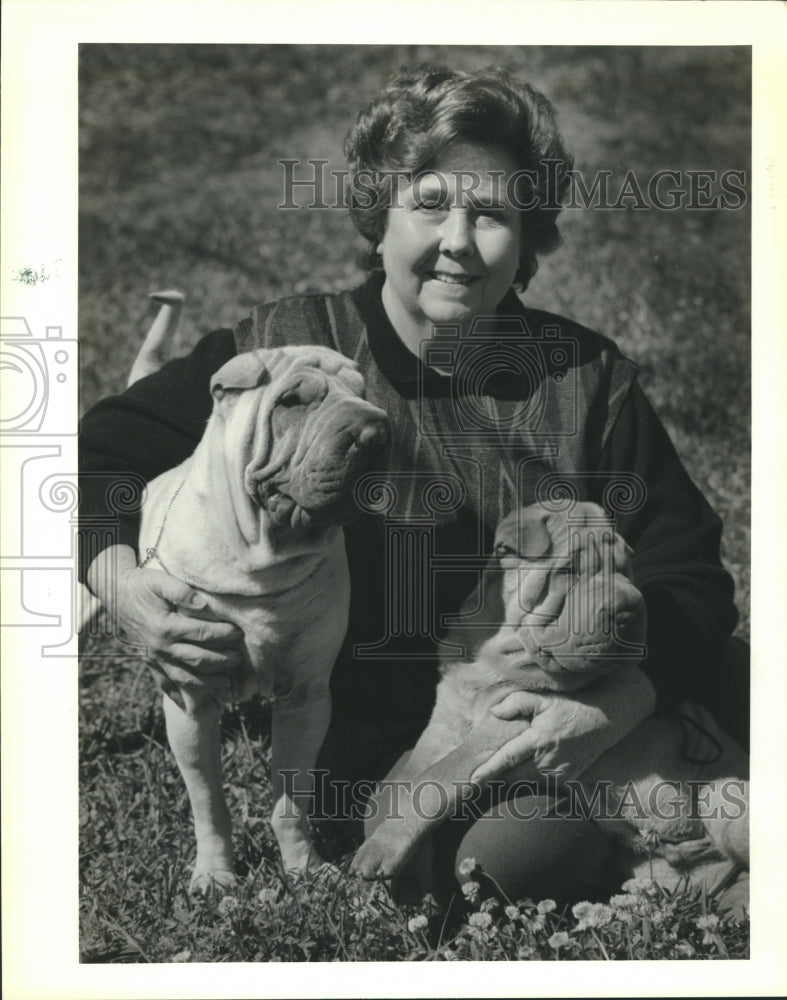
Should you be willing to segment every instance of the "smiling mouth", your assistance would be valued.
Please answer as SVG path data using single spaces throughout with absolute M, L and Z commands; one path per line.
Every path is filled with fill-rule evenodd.
M 426 273 L 429 278 L 446 284 L 466 286 L 479 279 L 475 276 L 460 274 L 450 274 L 441 272 L 431 271 Z

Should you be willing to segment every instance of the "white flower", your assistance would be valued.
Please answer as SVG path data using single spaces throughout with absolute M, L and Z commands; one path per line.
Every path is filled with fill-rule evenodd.
M 701 930 L 710 930 L 714 931 L 719 927 L 720 921 L 719 916 L 712 914 L 697 917 L 696 926 Z
M 594 927 L 602 927 L 609 923 L 612 919 L 613 914 L 609 906 L 599 903 L 591 903 L 584 901 L 575 905 L 572 909 L 573 914 L 578 921 L 576 930 L 583 930 Z
M 549 939 L 548 942 L 551 947 L 556 950 L 568 944 L 570 939 L 567 933 L 563 931 L 555 932 Z
M 237 899 L 231 896 L 224 896 L 219 902 L 217 908 L 218 912 L 223 916 L 227 916 L 236 910 L 239 906 Z
M 506 906 L 504 912 L 509 921 L 513 922 L 519 919 L 521 915 L 518 907 L 511 905 Z
M 458 870 L 459 875 L 466 877 L 470 876 L 477 866 L 476 858 L 469 857 L 465 857 L 459 865 Z
M 413 933 L 415 933 L 424 929 L 428 926 L 428 922 L 427 917 L 421 914 L 413 917 L 408 921 L 408 930 Z
M 190 961 L 191 957 L 191 952 L 187 949 L 177 953 L 170 958 L 170 962 L 186 962 Z
M 651 880 L 642 878 L 634 878 L 626 881 L 622 887 L 623 891 L 635 895 L 641 894 L 649 896 L 653 896 L 658 894 L 658 889 Z
M 545 899 L 537 903 L 537 909 L 540 914 L 546 914 L 556 909 L 556 904 L 554 900 L 550 899 Z
M 484 900 L 481 904 L 480 909 L 484 912 L 489 912 L 499 907 L 499 902 L 495 897 L 491 897 Z
M 480 884 L 475 881 L 469 881 L 461 885 L 462 893 L 469 902 L 473 903 L 477 900 L 480 890 Z
M 492 918 L 488 912 L 478 912 L 470 915 L 468 919 L 468 924 L 472 927 L 480 929 L 488 929 L 492 924 Z
M 619 911 L 630 911 L 638 906 L 636 900 L 630 895 L 621 894 L 612 896 L 609 901 L 610 906 Z
M 274 888 L 268 887 L 260 890 L 258 894 L 258 899 L 261 903 L 270 905 L 276 903 L 278 896 L 278 890 Z

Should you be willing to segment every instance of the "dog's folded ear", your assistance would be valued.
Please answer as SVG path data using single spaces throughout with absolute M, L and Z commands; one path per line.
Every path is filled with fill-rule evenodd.
M 520 556 L 527 559 L 541 559 L 550 554 L 552 547 L 552 539 L 545 523 L 548 517 L 548 512 L 535 504 L 519 512 L 518 534 L 519 532 L 518 547 Z
M 210 387 L 213 398 L 217 401 L 223 399 L 227 392 L 254 389 L 270 380 L 270 375 L 267 367 L 261 356 L 261 351 L 254 351 L 241 353 L 223 365 L 211 378 Z

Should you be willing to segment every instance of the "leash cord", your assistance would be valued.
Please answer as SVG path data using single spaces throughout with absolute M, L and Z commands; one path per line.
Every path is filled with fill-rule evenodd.
M 138 565 L 138 569 L 144 568 L 154 559 L 158 560 L 165 572 L 170 573 L 160 556 L 158 549 L 169 514 L 185 482 L 185 477 L 179 485 L 171 498 L 165 511 L 159 531 L 153 546 L 146 549 L 145 555 L 145 559 Z

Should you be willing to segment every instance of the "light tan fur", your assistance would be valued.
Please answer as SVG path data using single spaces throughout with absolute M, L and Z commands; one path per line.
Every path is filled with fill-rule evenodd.
M 341 520 L 346 517 L 354 483 L 387 439 L 387 415 L 362 399 L 363 381 L 353 362 L 323 347 L 296 347 L 249 352 L 229 361 L 213 378 L 214 410 L 193 457 L 151 482 L 143 514 L 139 547 L 149 565 L 172 574 L 203 594 L 214 619 L 233 622 L 242 629 L 242 666 L 232 678 L 232 699 L 240 700 L 257 691 L 274 697 L 272 729 L 273 826 L 286 870 L 302 871 L 321 863 L 313 848 L 306 815 L 312 801 L 311 774 L 330 719 L 329 677 L 348 624 L 349 578 Z M 197 854 L 192 889 L 228 888 L 235 881 L 230 818 L 221 785 L 220 701 L 202 688 L 170 686 L 164 704 L 169 739 L 188 790 L 195 822 Z
M 430 832 L 454 810 L 476 769 L 531 723 L 498 719 L 488 710 L 513 691 L 561 691 L 579 702 L 593 693 L 580 690 L 609 672 L 638 665 L 644 652 L 646 618 L 644 603 L 631 578 L 630 551 L 600 507 L 580 503 L 569 513 L 549 512 L 534 505 L 512 513 L 498 525 L 495 554 L 447 641 L 464 643 L 467 656 L 444 662 L 432 718 L 405 764 L 388 778 L 396 792 L 396 807 L 363 844 L 354 861 L 354 869 L 366 878 L 401 876 L 409 864 L 422 888 L 428 887 L 428 865 L 422 850 Z M 621 867 L 636 875 L 638 859 L 655 854 L 669 863 L 660 870 L 663 878 L 706 861 L 748 866 L 747 757 L 700 706 L 687 703 L 673 716 L 654 715 L 585 770 L 578 786 L 587 804 L 602 791 L 604 804 L 591 816 L 620 843 Z M 502 776 L 510 783 L 517 780 L 516 767 Z M 381 797 L 377 806 L 392 808 L 393 800 Z M 510 632 L 510 641 L 500 643 L 502 634 Z

